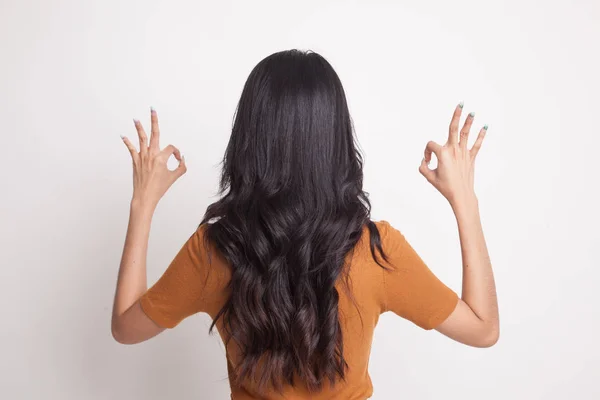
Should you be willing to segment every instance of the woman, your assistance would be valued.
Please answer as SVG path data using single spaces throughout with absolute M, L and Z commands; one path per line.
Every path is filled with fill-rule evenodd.
M 466 147 L 474 116 L 471 112 L 459 131 L 462 103 L 455 108 L 446 144 L 428 143 L 419 172 L 449 200 L 458 223 L 463 261 L 463 285 L 461 299 L 432 273 L 398 230 L 386 221 L 370 221 L 370 203 L 363 189 L 362 159 L 355 146 L 352 125 L 341 82 L 329 63 L 317 53 L 292 50 L 273 54 L 259 63 L 250 74 L 242 93 L 224 160 L 220 186 L 221 199 L 209 206 L 200 225 L 183 246 L 159 281 L 147 291 L 146 258 L 150 223 L 156 204 L 174 182 L 186 172 L 185 159 L 172 144 L 161 150 L 157 113 L 151 109 L 151 132 L 149 140 L 140 122 L 135 121 L 140 147 L 139 152 L 127 138 L 123 139 L 133 158 L 134 186 L 130 218 L 119 274 L 112 318 L 112 333 L 117 342 L 130 344 L 143 342 L 197 312 L 208 312 L 213 321 L 226 345 L 228 370 L 233 399 L 366 399 L 374 392 L 367 369 L 373 332 L 380 314 L 389 310 L 425 329 L 435 329 L 451 338 L 471 346 L 488 347 L 498 341 L 499 325 L 494 279 L 480 221 L 473 181 L 474 161 L 488 127 L 481 129 L 472 149 Z M 180 163 L 172 172 L 165 164 L 172 154 Z M 438 167 L 433 170 L 428 167 L 433 152 L 438 159 Z

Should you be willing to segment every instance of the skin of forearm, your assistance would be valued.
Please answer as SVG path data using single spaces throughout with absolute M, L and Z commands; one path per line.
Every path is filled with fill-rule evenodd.
M 147 290 L 146 263 L 147 250 L 152 217 L 153 212 L 152 207 L 143 204 L 134 200 L 131 204 L 129 222 L 120 266 L 113 311 L 113 325 L 117 322 L 117 318 L 130 308 Z
M 477 198 L 473 194 L 465 198 L 453 209 L 457 220 L 463 264 L 462 299 L 472 310 L 480 320 L 494 330 L 498 330 L 498 308 L 494 277 L 492 267 L 485 240 L 480 217 Z

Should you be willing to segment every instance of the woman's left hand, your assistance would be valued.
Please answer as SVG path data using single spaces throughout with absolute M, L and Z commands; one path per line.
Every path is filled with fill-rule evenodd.
M 131 154 L 133 165 L 134 184 L 132 204 L 140 204 L 154 209 L 162 197 L 175 181 L 184 174 L 187 170 L 184 159 L 180 152 L 175 146 L 171 145 L 166 146 L 163 150 L 160 149 L 159 140 L 160 135 L 157 114 L 155 110 L 151 109 L 151 135 L 149 141 L 140 121 L 134 120 L 138 135 L 140 148 L 139 153 L 127 137 L 121 137 Z M 173 170 L 169 170 L 166 163 L 172 154 L 179 163 L 178 167 Z

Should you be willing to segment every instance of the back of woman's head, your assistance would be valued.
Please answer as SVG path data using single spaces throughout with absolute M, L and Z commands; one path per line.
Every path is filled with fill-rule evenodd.
M 273 54 L 260 62 L 252 71 L 245 85 L 238 105 L 231 136 L 224 158 L 220 189 L 221 199 L 209 206 L 202 222 L 218 219 L 207 227 L 207 240 L 211 240 L 231 265 L 230 297 L 213 322 L 221 318 L 228 335 L 242 351 L 235 375 L 240 382 L 248 378 L 256 379 L 259 389 L 271 384 L 278 390 L 285 384 L 296 384 L 295 377 L 312 390 L 319 390 L 327 377 L 334 384 L 337 377 L 344 378 L 347 365 L 344 359 L 342 333 L 338 317 L 338 292 L 334 285 L 346 272 L 344 260 L 360 238 L 366 224 L 371 234 L 371 253 L 375 258 L 375 247 L 381 252 L 378 230 L 370 220 L 370 205 L 363 188 L 362 159 L 357 149 L 343 87 L 331 65 L 320 54 L 292 50 Z

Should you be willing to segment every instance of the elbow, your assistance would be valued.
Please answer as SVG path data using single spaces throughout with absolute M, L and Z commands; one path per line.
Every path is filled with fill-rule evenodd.
M 480 345 L 479 347 L 484 348 L 488 348 L 493 346 L 498 342 L 499 338 L 499 334 L 493 334 L 495 335 L 491 335 L 483 340 Z
M 498 342 L 500 334 L 499 325 L 496 323 L 491 325 L 487 330 L 486 328 L 486 334 L 482 338 L 481 342 L 480 342 L 478 347 L 484 348 L 488 348 L 494 346 Z
M 111 325 L 111 333 L 114 340 L 120 344 L 127 345 L 136 343 L 129 340 L 128 340 L 127 336 L 120 327 L 119 324 L 113 321 Z
M 111 331 L 113 339 L 117 342 L 121 344 L 127 344 L 122 334 L 117 327 L 116 328 L 114 324 L 111 327 Z

